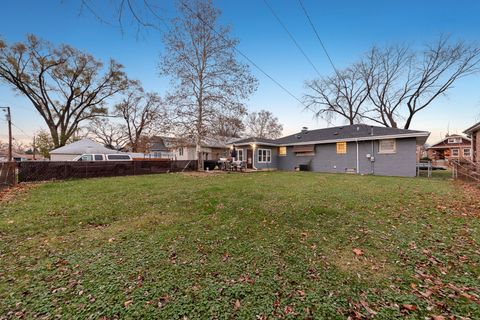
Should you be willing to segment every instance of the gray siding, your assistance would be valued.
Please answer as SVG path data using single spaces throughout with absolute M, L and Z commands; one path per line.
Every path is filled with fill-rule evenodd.
M 359 165 L 361 174 L 371 174 L 395 176 L 416 176 L 416 138 L 396 139 L 396 153 L 392 154 L 378 154 L 378 141 L 366 141 L 358 143 L 359 155 Z M 287 147 L 287 155 L 278 157 L 277 165 L 280 170 L 292 170 L 301 164 L 309 164 L 312 171 L 339 173 L 343 173 L 349 170 L 355 171 L 357 166 L 357 154 L 355 141 L 347 143 L 347 154 L 336 154 L 336 144 L 324 144 L 315 146 L 315 156 L 296 156 L 293 151 L 293 147 Z M 365 155 L 373 153 L 375 160 L 373 163 Z
M 275 147 L 258 145 L 255 149 L 254 152 L 254 166 L 258 169 L 277 169 L 278 167 L 278 147 Z M 271 163 L 259 163 L 258 160 L 258 149 L 270 149 L 271 151 Z

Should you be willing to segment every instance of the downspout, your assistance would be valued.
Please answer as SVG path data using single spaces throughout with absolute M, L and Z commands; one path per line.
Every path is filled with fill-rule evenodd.
M 375 140 L 372 140 L 372 152 L 373 162 L 371 159 L 370 157 L 370 162 L 372 165 L 372 174 L 375 174 Z
M 372 139 L 371 150 L 371 157 L 373 157 L 374 161 L 373 160 L 372 162 L 370 158 L 371 165 L 371 174 L 374 175 L 374 163 L 376 159 L 375 160 L 374 147 L 374 141 L 376 141 Z M 373 138 L 373 125 L 371 128 L 371 135 Z
M 251 145 L 252 147 L 252 167 L 254 170 L 258 170 L 255 166 L 255 149 L 256 145 L 255 144 Z
M 360 174 L 359 161 L 359 150 L 358 139 L 356 139 L 356 160 L 357 174 Z

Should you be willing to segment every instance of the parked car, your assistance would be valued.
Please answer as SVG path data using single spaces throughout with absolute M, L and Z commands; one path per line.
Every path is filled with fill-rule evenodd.
M 71 161 L 133 161 L 132 157 L 128 154 L 83 154 L 79 156 L 78 156 Z

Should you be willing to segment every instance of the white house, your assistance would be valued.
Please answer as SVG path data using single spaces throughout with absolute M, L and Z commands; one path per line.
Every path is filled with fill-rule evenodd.
M 187 139 L 183 139 L 174 137 L 153 137 L 151 143 L 151 154 L 156 155 L 160 155 L 168 153 L 171 158 L 178 160 L 198 160 L 195 143 Z M 228 156 L 228 149 L 227 143 L 232 138 L 220 137 L 214 138 L 206 138 L 201 148 L 203 153 L 204 160 L 217 160 L 222 157 Z
M 50 151 L 50 160 L 55 161 L 71 161 L 76 157 L 83 154 L 103 154 L 122 153 L 115 150 L 109 149 L 105 147 L 101 144 L 86 138 L 85 139 L 80 140 L 54 150 Z

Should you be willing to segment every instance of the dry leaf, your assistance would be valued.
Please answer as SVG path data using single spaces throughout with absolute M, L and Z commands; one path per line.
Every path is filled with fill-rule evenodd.
M 413 311 L 417 310 L 417 307 L 414 305 L 409 304 L 405 304 L 403 305 L 402 306 L 402 307 L 404 310 Z
M 352 250 L 355 254 L 355 255 L 359 256 L 363 255 L 363 251 L 361 249 L 355 248 Z
M 364 307 L 366 311 L 373 315 L 375 315 L 378 313 L 376 312 L 372 309 L 371 309 L 366 301 L 360 300 L 360 304 Z
M 128 300 L 124 302 L 124 307 L 126 308 L 130 307 L 128 306 L 133 303 L 133 300 Z
M 238 310 L 241 306 L 240 300 L 237 299 L 235 302 L 234 306 L 234 310 Z

